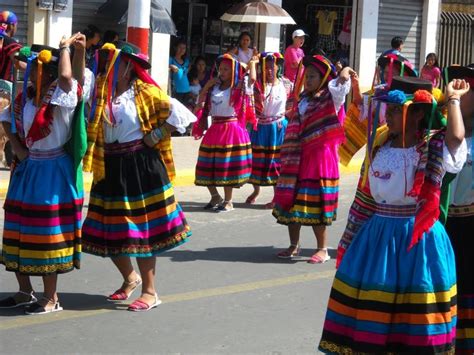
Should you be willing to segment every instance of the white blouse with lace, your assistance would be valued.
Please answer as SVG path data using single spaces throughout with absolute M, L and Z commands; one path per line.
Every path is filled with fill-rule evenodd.
M 49 150 L 62 147 L 69 139 L 71 134 L 71 127 L 74 111 L 78 103 L 77 90 L 77 81 L 72 79 L 72 89 L 67 93 L 57 86 L 51 98 L 51 104 L 56 106 L 53 110 L 53 115 L 54 119 L 52 123 L 50 134 L 46 137 L 35 142 L 28 148 L 31 150 Z M 23 129 L 26 137 L 32 125 L 38 108 L 34 105 L 34 99 L 27 99 L 25 105 L 23 112 Z M 85 76 L 83 88 L 83 99 L 87 101 L 91 93 L 91 89 L 94 83 L 94 79 L 91 71 L 87 69 L 85 72 Z M 11 122 L 10 109 L 3 111 L 0 115 L 0 121 Z
M 369 169 L 369 181 L 371 194 L 376 202 L 380 204 L 403 205 L 416 204 L 416 198 L 406 195 L 412 189 L 414 182 L 416 170 L 420 157 L 415 147 L 405 148 L 397 148 L 391 147 L 391 141 L 389 141 L 378 150 Z M 443 150 L 443 168 L 444 172 L 458 173 L 461 170 L 466 158 L 467 146 L 464 140 L 453 156 L 444 144 Z
M 135 103 L 135 94 L 132 86 L 129 89 L 117 97 L 112 100 L 112 108 L 115 120 L 115 124 L 104 123 L 104 133 L 105 143 L 124 143 L 144 138 L 140 123 Z M 195 115 L 187 109 L 184 105 L 174 98 L 170 98 L 170 117 L 165 121 L 176 128 L 178 132 L 183 133 L 186 131 L 186 127 L 191 123 L 196 121 Z
M 471 149 L 472 145 L 472 136 L 466 139 L 468 149 L 467 152 L 467 159 L 465 164 L 461 171 L 458 174 L 451 184 L 451 197 L 450 204 L 458 206 L 466 206 L 474 204 L 474 190 L 472 186 L 472 181 L 473 177 L 472 172 L 472 153 Z
M 234 107 L 230 103 L 231 88 L 230 87 L 224 90 L 220 90 L 219 85 L 215 85 L 212 90 L 211 95 L 211 101 L 210 116 L 227 117 L 235 117 L 236 115 Z M 244 84 L 246 88 L 246 94 L 253 94 L 253 85 L 248 84 L 248 78 L 247 75 L 244 79 Z
M 264 95 L 265 99 L 264 103 L 263 116 L 267 117 L 271 117 L 284 116 L 286 108 L 287 92 L 285 87 L 282 81 L 279 81 L 277 85 L 267 84 L 265 86 L 265 93 Z
M 331 94 L 336 112 L 336 114 L 339 113 L 340 107 L 345 103 L 345 98 L 350 91 L 351 87 L 351 82 L 348 80 L 341 84 L 337 84 L 337 77 L 328 83 L 328 88 Z M 302 116 L 305 113 L 309 103 L 307 98 L 302 99 L 298 105 L 299 112 Z

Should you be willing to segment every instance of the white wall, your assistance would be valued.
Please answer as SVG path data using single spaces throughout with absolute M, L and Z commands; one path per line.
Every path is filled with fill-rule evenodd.
M 269 52 L 278 52 L 280 44 L 280 29 L 281 25 L 275 24 L 260 24 L 260 33 L 259 50 Z M 268 0 L 267 2 L 280 6 L 282 6 L 282 0 Z
M 421 46 L 420 50 L 419 67 L 421 68 L 425 60 L 427 54 L 431 52 L 436 52 L 437 46 L 437 31 L 438 27 L 441 8 L 441 0 L 424 0 L 423 6 L 422 29 Z
M 60 41 L 63 36 L 70 37 L 72 29 L 72 20 L 73 4 L 74 0 L 69 0 L 68 5 L 66 10 L 61 12 L 57 12 L 50 10 L 48 11 L 47 20 L 46 45 L 53 47 L 58 47 Z
M 170 38 L 172 36 L 158 33 L 151 33 L 151 46 L 150 53 L 152 69 L 151 70 L 151 74 L 154 80 L 159 84 L 162 89 L 166 91 L 168 87 L 168 80 L 169 72 L 168 68 L 169 64 Z M 172 0 L 159 0 L 160 4 L 164 6 L 168 11 L 171 15 Z

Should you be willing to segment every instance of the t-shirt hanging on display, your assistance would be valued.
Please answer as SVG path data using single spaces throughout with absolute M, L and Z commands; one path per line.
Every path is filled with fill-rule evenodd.
M 334 24 L 337 19 L 337 11 L 319 10 L 316 15 L 316 19 L 318 20 L 318 34 L 316 46 L 324 51 L 328 55 L 336 49 L 335 39 L 334 32 Z

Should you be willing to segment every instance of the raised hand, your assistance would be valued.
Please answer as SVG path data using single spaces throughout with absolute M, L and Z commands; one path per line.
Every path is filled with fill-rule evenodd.
M 465 94 L 470 91 L 470 86 L 468 82 L 467 82 L 463 79 L 454 79 L 447 85 L 446 90 L 446 96 L 451 99 L 452 98 L 459 98 Z

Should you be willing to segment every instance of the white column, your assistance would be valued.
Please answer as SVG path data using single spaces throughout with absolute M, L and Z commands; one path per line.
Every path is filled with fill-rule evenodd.
M 168 87 L 168 78 L 169 72 L 168 68 L 169 64 L 170 35 L 157 33 L 152 33 L 151 44 L 150 57 L 152 66 L 151 70 L 151 74 L 154 80 L 159 84 L 162 89 L 166 91 Z M 166 8 L 171 15 L 172 0 L 159 0 L 160 4 Z
M 355 69 L 358 73 L 361 90 L 365 91 L 371 87 L 377 56 L 376 58 L 378 20 L 379 0 L 358 0 L 357 8 L 353 7 L 357 12 L 357 22 L 355 28 L 356 32 L 355 37 L 355 44 L 356 48 L 355 55 Z
M 260 24 L 259 51 L 274 52 L 278 52 L 280 43 L 280 29 L 281 25 L 275 24 Z M 280 6 L 282 6 L 282 0 L 268 0 L 267 2 Z
M 441 8 L 441 0 L 424 0 L 423 6 L 422 27 L 422 31 L 419 63 L 425 63 L 426 55 L 431 52 L 436 52 L 437 44 L 437 33 L 440 14 Z M 422 64 L 420 64 L 421 68 Z
M 46 45 L 53 47 L 58 47 L 60 41 L 63 36 L 70 37 L 72 33 L 72 22 L 73 4 L 74 0 L 70 0 L 67 7 L 65 11 L 57 12 L 49 10 L 47 15 L 48 23 L 46 37 Z

